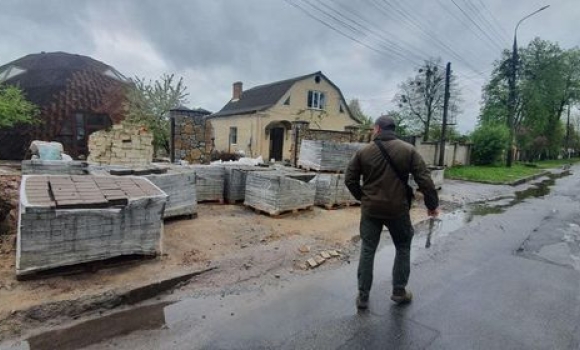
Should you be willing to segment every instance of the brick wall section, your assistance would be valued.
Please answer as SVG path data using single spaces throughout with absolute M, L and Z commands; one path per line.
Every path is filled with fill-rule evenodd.
M 212 136 L 213 132 L 211 123 L 206 120 L 205 116 L 187 116 L 179 115 L 175 117 L 175 139 L 174 143 L 176 160 L 185 160 L 192 164 L 207 164 L 210 160 L 210 154 L 212 147 Z
M 153 135 L 140 126 L 131 124 L 118 124 L 113 126 L 110 131 L 99 131 L 90 135 L 89 140 L 89 153 L 88 162 L 102 165 L 147 165 L 152 162 L 153 154 L 153 148 L 152 143 L 153 139 Z

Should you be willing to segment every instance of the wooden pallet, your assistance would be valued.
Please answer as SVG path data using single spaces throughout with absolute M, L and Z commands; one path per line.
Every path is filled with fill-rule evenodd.
M 164 217 L 164 222 L 168 223 L 169 222 L 183 220 L 185 219 L 190 220 L 195 219 L 198 217 L 198 213 L 196 211 L 195 213 L 178 215 L 165 218 Z
M 306 172 L 312 172 L 326 174 L 343 174 L 344 172 L 344 170 L 318 170 L 314 168 L 307 167 L 307 166 L 300 165 L 299 164 L 298 169 L 304 170 Z
M 341 208 L 347 208 L 353 206 L 360 206 L 360 203 L 358 202 L 341 202 L 343 203 L 325 204 L 320 206 L 323 207 L 328 210 L 333 210 Z
M 196 203 L 201 204 L 224 204 L 225 202 L 223 198 L 221 199 L 205 200 L 199 201 Z
M 291 209 L 292 210 L 276 210 L 274 211 L 266 209 L 253 207 L 248 205 L 245 206 L 253 210 L 258 214 L 263 214 L 272 217 L 279 218 L 287 216 L 294 214 L 297 214 L 302 211 L 309 211 L 313 210 L 314 205 L 310 205 Z

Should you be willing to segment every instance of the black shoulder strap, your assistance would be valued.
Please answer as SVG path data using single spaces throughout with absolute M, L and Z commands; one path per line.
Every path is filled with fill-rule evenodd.
M 376 145 L 377 145 L 386 161 L 390 165 L 397 175 L 398 178 L 402 181 L 405 186 L 408 184 L 408 174 L 407 176 L 403 176 L 403 175 L 395 165 L 392 161 L 386 149 L 382 143 L 377 139 L 374 140 L 374 141 Z

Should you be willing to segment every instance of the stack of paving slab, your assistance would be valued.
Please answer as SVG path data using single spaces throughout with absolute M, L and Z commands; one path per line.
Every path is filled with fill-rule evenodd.
M 246 183 L 248 173 L 256 171 L 271 171 L 270 168 L 261 167 L 246 165 L 225 165 L 225 176 L 224 193 L 225 201 L 229 204 L 234 204 L 245 199 Z
M 309 170 L 333 172 L 344 172 L 350 161 L 358 149 L 368 145 L 365 143 L 340 143 L 328 141 L 303 140 L 301 144 L 298 165 L 300 167 Z
M 319 173 L 316 177 L 316 187 L 315 204 L 318 205 L 323 206 L 329 209 L 335 206 L 356 204 L 360 203 L 352 195 L 344 183 L 345 178 L 345 174 L 329 174 Z
M 23 177 L 20 190 L 20 208 L 18 229 L 16 271 L 17 277 L 59 267 L 107 259 L 127 255 L 155 255 L 161 253 L 161 242 L 163 231 L 162 217 L 167 197 L 160 189 L 148 180 L 142 177 L 84 176 L 27 175 Z
M 440 166 L 428 166 L 429 172 L 430 170 L 430 175 L 436 189 L 440 190 L 442 187 L 444 183 L 444 172 L 445 168 Z M 412 174 L 409 178 L 409 185 L 413 188 L 417 189 L 418 185 L 414 180 Z
M 247 174 L 246 185 L 246 190 L 244 204 L 245 205 L 274 216 L 290 211 L 310 208 L 314 205 L 314 201 L 316 189 L 315 178 L 316 174 L 298 174 L 290 172 L 276 171 L 271 171 L 267 172 L 251 172 Z
M 196 178 L 195 186 L 197 201 L 200 202 L 215 202 L 224 203 L 225 165 L 213 165 L 194 165 L 190 167 L 195 171 L 195 180 Z
M 83 175 L 87 174 L 87 163 L 83 161 L 47 160 L 23 160 L 21 164 L 21 171 L 23 175 L 31 175 L 35 174 L 42 175 Z
M 196 180 L 195 172 L 191 169 L 182 169 L 178 170 L 171 170 L 164 174 L 159 174 L 143 175 L 168 195 L 168 199 L 163 216 L 165 218 L 185 216 L 193 217 L 197 215 Z
M 195 185 L 195 174 L 194 170 L 190 168 L 177 166 L 171 168 L 154 166 L 130 168 L 122 166 L 98 165 L 89 165 L 91 175 L 135 175 L 142 176 L 148 179 L 168 195 L 168 199 L 163 216 L 164 219 L 168 218 L 185 216 L 192 217 L 197 216 L 197 203 Z

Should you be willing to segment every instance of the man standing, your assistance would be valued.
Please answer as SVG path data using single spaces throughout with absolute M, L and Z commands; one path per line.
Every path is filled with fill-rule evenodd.
M 374 259 L 383 226 L 387 227 L 394 243 L 396 252 L 392 273 L 392 291 L 391 300 L 399 304 L 412 302 L 412 293 L 406 289 L 410 272 L 410 252 L 412 239 L 414 233 L 409 214 L 412 198 L 408 190 L 408 174 L 412 174 L 414 179 L 423 195 L 428 215 L 434 217 L 438 215 L 438 195 L 425 163 L 413 146 L 397 138 L 395 134 L 395 122 L 390 116 L 381 116 L 376 120 L 374 128 L 374 142 L 358 151 L 351 161 L 346 171 L 345 184 L 356 199 L 361 201 L 360 235 L 362 242 L 358 273 L 358 289 L 357 308 L 364 309 L 368 308 L 369 293 L 372 286 Z

